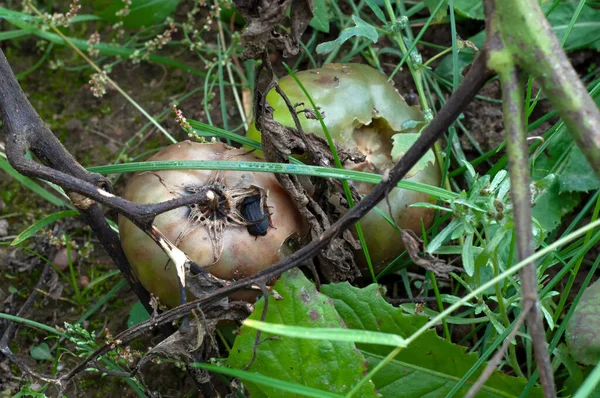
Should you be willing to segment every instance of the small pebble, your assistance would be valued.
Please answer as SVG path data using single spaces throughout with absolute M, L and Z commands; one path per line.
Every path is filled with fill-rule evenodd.
M 0 237 L 3 237 L 8 236 L 8 228 L 9 224 L 7 220 L 5 219 L 0 219 Z
M 79 276 L 78 281 L 79 285 L 84 288 L 90 284 L 90 281 L 88 277 L 84 275 L 80 275 L 82 276 Z
M 69 259 L 67 249 L 63 248 L 57 252 L 52 262 L 56 267 L 62 271 L 69 267 Z M 71 249 L 71 260 L 74 265 L 77 260 L 77 253 Z

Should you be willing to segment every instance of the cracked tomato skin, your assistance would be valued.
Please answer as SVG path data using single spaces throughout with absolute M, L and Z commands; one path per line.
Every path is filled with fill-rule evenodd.
M 271 215 L 271 224 L 265 236 L 257 236 L 250 234 L 246 225 L 230 225 L 226 227 L 223 236 L 224 247 L 219 260 L 213 263 L 213 247 L 206 228 L 198 226 L 183 238 L 178 247 L 200 266 L 221 279 L 239 279 L 253 275 L 281 260 L 289 251 L 285 242 L 287 238 L 295 234 L 303 235 L 305 228 L 304 223 L 292 200 L 271 173 L 224 171 L 225 185 L 229 188 L 240 188 L 254 185 L 264 189 L 267 193 L 266 201 Z M 146 289 L 160 298 L 160 302 L 170 307 L 178 306 L 180 301 L 176 271 L 172 263 L 165 269 L 169 258 L 145 233 L 124 217 L 119 216 L 119 226 L 122 246 L 135 274 Z M 123 195 L 125 199 L 141 204 L 157 203 L 182 196 L 186 186 L 202 186 L 211 174 L 212 170 L 163 170 L 136 173 L 128 182 Z M 148 161 L 189 160 L 199 160 L 262 161 L 247 151 L 233 148 L 221 143 L 203 144 L 186 141 L 170 146 L 151 157 Z M 188 223 L 189 208 L 181 207 L 156 216 L 154 224 L 173 244 Z
M 419 108 L 408 104 L 383 74 L 367 65 L 357 64 L 328 64 L 321 68 L 299 72 L 296 75 L 324 116 L 324 122 L 332 138 L 347 148 L 357 147 L 367 158 L 362 164 L 346 163 L 344 168 L 380 174 L 394 165 L 391 155 L 393 144 L 392 136 L 405 133 L 417 133 L 424 124 L 422 113 Z M 360 221 L 375 270 L 381 270 L 405 250 L 399 232 L 375 211 L 371 211 Z M 392 210 L 391 216 L 399 227 L 410 229 L 421 235 L 421 221 L 426 229 L 432 224 L 434 213 L 432 209 L 408 208 L 412 203 L 430 201 L 429 195 L 395 188 L 389 195 Z M 436 162 L 428 162 L 425 167 L 411 170 L 405 180 L 439 186 L 442 177 Z M 267 96 L 268 103 L 274 108 L 274 119 L 286 126 L 294 127 L 293 119 L 283 99 L 272 89 Z M 310 102 L 300 87 L 290 75 L 279 80 L 280 86 L 289 98 L 292 104 L 303 103 L 307 109 L 312 109 Z M 299 118 L 304 130 L 326 137 L 319 120 L 307 119 L 304 113 L 299 113 Z M 367 194 L 375 185 L 351 181 L 361 195 Z M 260 132 L 252 125 L 247 134 L 249 138 L 260 141 Z M 378 207 L 390 217 L 386 202 L 381 202 Z M 366 260 L 359 253 L 358 260 L 366 268 Z

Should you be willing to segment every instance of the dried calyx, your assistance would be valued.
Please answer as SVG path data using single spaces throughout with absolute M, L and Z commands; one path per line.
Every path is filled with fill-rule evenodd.
M 251 186 L 244 188 L 229 188 L 225 183 L 222 171 L 214 171 L 203 186 L 189 185 L 184 188 L 184 192 L 191 194 L 204 190 L 208 190 L 207 195 L 210 201 L 206 204 L 193 204 L 189 206 L 189 212 L 187 218 L 187 224 L 175 241 L 176 246 L 191 232 L 200 227 L 207 229 L 212 245 L 214 262 L 218 262 L 224 247 L 223 235 L 226 228 L 236 226 L 246 226 L 249 233 L 256 236 L 266 236 L 269 226 L 270 216 L 267 211 L 260 219 L 256 219 L 257 205 L 266 210 L 266 191 L 259 186 Z

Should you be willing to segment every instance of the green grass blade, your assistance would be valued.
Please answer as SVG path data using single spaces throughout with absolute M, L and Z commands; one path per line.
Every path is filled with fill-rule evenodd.
M 64 338 L 69 337 L 65 334 L 60 332 L 54 328 L 38 322 L 12 315 L 0 312 L 0 319 L 5 319 L 14 322 L 26 325 L 27 326 L 43 330 L 51 334 L 57 335 Z
M 36 234 L 40 230 L 48 225 L 66 217 L 75 216 L 79 215 L 79 212 L 75 210 L 65 210 L 67 211 L 62 211 L 51 214 L 38 221 L 27 228 L 22 232 L 11 242 L 11 246 L 15 246 L 23 242 Z
M 37 36 L 52 43 L 59 45 L 66 45 L 65 41 L 58 35 L 45 31 L 25 22 L 25 18 L 17 17 L 13 15 L 21 13 L 10 12 L 8 15 L 5 8 L 0 7 L 0 18 L 4 18 L 9 22 L 29 33 Z M 154 54 L 150 54 L 148 60 L 155 63 L 173 67 L 198 76 L 205 77 L 207 73 L 181 63 L 170 58 L 159 56 Z M 100 42 L 93 47 L 99 50 L 100 54 L 106 56 L 119 56 L 128 59 L 136 50 L 118 46 Z M 72 42 L 74 46 L 83 51 L 87 51 L 90 46 L 86 40 L 69 37 L 67 39 Z
M 299 394 L 307 397 L 322 398 L 341 398 L 344 396 L 317 389 L 308 387 L 298 384 L 283 381 L 255 373 L 219 366 L 202 363 L 194 363 L 192 366 L 204 369 L 212 372 L 225 374 L 234 377 L 257 384 L 276 388 L 283 392 L 287 392 L 293 395 Z
M 251 319 L 247 319 L 243 323 L 247 326 L 272 334 L 311 340 L 324 340 L 384 345 L 396 347 L 407 347 L 406 340 L 399 335 L 365 330 L 334 328 L 314 328 L 294 326 L 263 322 Z
M 77 320 L 75 324 L 80 324 L 87 319 L 103 306 L 111 298 L 116 295 L 118 291 L 127 285 L 127 282 L 123 279 L 116 285 L 99 300 L 92 307 L 88 309 L 88 311 Z M 114 273 L 121 273 L 118 270 Z M 110 273 L 109 276 L 111 276 L 114 274 Z M 99 280 L 95 280 L 95 282 Z
M 206 137 L 215 136 L 230 140 L 257 150 L 262 150 L 260 143 L 245 137 L 229 131 L 198 121 L 188 119 L 188 121 L 194 130 L 197 135 Z
M 383 180 L 381 175 L 349 170 L 299 164 L 289 164 L 257 162 L 213 161 L 198 161 L 189 160 L 185 161 L 166 161 L 144 162 L 134 162 L 125 164 L 109 165 L 89 167 L 88 171 L 104 174 L 110 174 L 132 172 L 164 170 L 183 170 L 187 169 L 204 170 L 226 170 L 293 174 L 300 175 L 308 175 L 326 178 L 333 178 L 378 184 Z M 457 197 L 456 193 L 437 187 L 410 181 L 400 181 L 397 186 L 401 188 L 431 195 L 443 200 L 449 200 Z
M 33 180 L 29 178 L 22 175 L 13 168 L 3 156 L 0 156 L 0 169 L 4 171 L 8 174 L 14 179 L 22 185 L 29 189 L 43 198 L 49 202 L 56 206 L 69 206 L 66 202 L 47 191 L 38 184 Z
M 9 40 L 29 35 L 30 33 L 26 31 L 22 30 L 10 30 L 12 31 L 2 32 L 0 34 L 0 41 Z

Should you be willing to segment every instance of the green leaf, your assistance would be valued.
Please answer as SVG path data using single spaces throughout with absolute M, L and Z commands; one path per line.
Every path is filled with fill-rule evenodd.
M 116 13 L 124 8 L 124 3 L 120 1 L 106 0 L 96 0 L 93 7 L 102 18 L 112 23 L 123 21 L 125 28 L 134 29 L 143 26 L 148 26 L 163 22 L 167 17 L 171 15 L 178 5 L 179 0 L 131 0 L 130 11 L 126 17 L 118 17 Z
M 598 333 L 598 328 L 600 324 L 600 280 L 586 288 L 580 300 L 577 304 L 566 328 L 566 341 L 571 355 L 577 362 L 587 365 L 596 365 L 600 363 L 600 336 Z
M 49 215 L 38 221 L 32 225 L 27 228 L 16 237 L 11 243 L 12 246 L 15 246 L 23 242 L 33 236 L 41 229 L 52 223 L 53 223 L 63 218 L 74 216 L 78 216 L 79 212 L 75 210 L 67 210 L 65 211 L 57 212 Z
M 47 398 L 47 396 L 44 392 L 49 384 L 47 384 L 38 390 L 33 390 L 30 381 L 26 381 L 24 385 L 22 385 L 18 393 L 14 394 L 11 398 Z M 35 385 L 34 384 L 35 388 L 39 388 L 39 385 Z
M 378 391 L 385 397 L 400 397 L 404 398 L 430 396 L 434 397 L 445 396 L 457 382 L 477 361 L 477 355 L 473 353 L 466 353 L 466 348 L 454 344 L 438 337 L 434 330 L 428 330 L 398 354 L 393 361 L 374 376 L 373 380 Z M 369 330 L 387 333 L 396 333 L 405 338 L 410 336 L 426 323 L 427 317 L 403 314 L 401 308 L 396 308 L 387 303 L 378 290 L 378 286 L 374 284 L 362 289 L 353 287 L 347 283 L 323 285 L 321 291 L 332 299 L 336 309 L 348 328 Z M 527 380 L 508 376 L 496 371 L 486 383 L 477 397 L 518 397 Z M 371 369 L 393 349 L 389 347 L 370 344 L 357 344 L 357 348 L 362 349 Z M 479 369 L 470 381 L 457 392 L 456 396 L 463 396 L 483 369 Z M 534 389 L 530 396 L 541 396 L 541 389 Z
M 453 4 L 454 10 L 458 12 L 458 13 L 471 19 L 483 20 L 484 18 L 483 1 L 467 0 L 453 0 Z
M 392 136 L 393 145 L 391 153 L 392 160 L 395 162 L 407 153 L 410 148 L 421 135 L 418 133 L 400 133 Z M 430 163 L 435 165 L 435 157 L 432 151 L 430 150 L 423 156 L 419 160 L 407 174 L 406 178 L 416 175 L 420 171 L 426 168 Z
M 16 19 L 26 21 L 37 21 L 38 17 L 20 12 L 7 9 L 3 7 L 0 7 L 0 18 L 5 19 Z
M 449 240 L 453 233 L 459 228 L 461 224 L 460 220 L 455 218 L 441 231 L 430 241 L 427 247 L 427 252 L 432 253 L 436 253 L 437 249 L 441 247 L 447 240 Z
M 564 127 L 548 138 L 545 144 L 537 151 L 532 172 L 532 178 L 535 183 L 535 188 L 541 192 L 536 195 L 532 215 L 539 222 L 546 232 L 550 232 L 557 228 L 563 216 L 571 212 L 578 205 L 581 195 L 577 192 L 564 192 L 560 183 L 566 179 L 578 180 L 583 176 L 581 169 L 574 169 L 568 166 L 569 158 L 576 146 L 572 137 Z M 566 181 L 571 184 L 577 181 Z
M 551 232 L 559 226 L 562 218 L 571 212 L 579 204 L 580 198 L 580 194 L 576 192 L 561 192 L 561 185 L 559 182 L 563 177 L 550 174 L 543 179 L 536 182 L 536 186 L 539 182 L 543 185 L 550 184 L 540 195 L 536 197 L 532 211 L 532 215 L 541 225 L 547 233 Z
M 385 24 L 387 21 L 385 15 L 381 9 L 374 0 L 366 0 L 366 2 L 369 7 L 373 12 L 379 20 Z
M 574 191 L 579 192 L 586 192 L 600 188 L 600 180 L 594 171 L 578 146 L 573 146 L 569 154 L 564 168 L 559 175 L 560 187 L 560 192 Z
M 361 380 L 366 370 L 366 363 L 363 356 L 356 349 L 354 344 L 350 342 L 315 341 L 262 333 L 260 345 L 254 346 L 257 330 L 244 326 L 236 340 L 227 363 L 231 367 L 239 369 L 243 368 L 251 362 L 255 348 L 257 357 L 248 370 L 252 372 L 305 386 L 319 389 L 332 393 L 346 393 Z M 273 289 L 282 296 L 283 300 L 275 300 L 271 295 L 265 322 L 316 328 L 344 328 L 343 323 L 330 300 L 317 291 L 315 287 L 297 268 L 283 274 Z M 299 394 L 288 394 L 272 386 L 249 383 L 245 383 L 252 397 L 295 397 Z M 360 391 L 361 397 L 376 397 L 374 386 L 369 382 Z M 257 302 L 254 313 L 248 319 L 260 320 L 264 304 L 264 297 Z
M 141 302 L 138 300 L 132 307 L 129 313 L 129 316 L 127 322 L 127 327 L 130 328 L 138 324 L 150 319 L 148 313 Z
M 330 29 L 329 22 L 328 11 L 327 7 L 326 0 L 314 0 L 314 16 L 309 24 L 312 28 L 325 33 L 329 33 Z
M 472 250 L 472 246 L 474 234 L 470 233 L 465 236 L 462 252 L 462 263 L 466 273 L 470 276 L 473 276 L 475 268 L 474 263 L 474 255 Z
M 98 16 L 90 14 L 80 14 L 82 15 L 77 15 L 72 18 L 71 17 L 70 24 L 72 24 L 84 22 L 91 21 L 102 20 L 102 18 Z
M 1 32 L 0 35 L 0 41 L 9 40 L 28 35 L 31 33 L 23 30 L 10 30 L 12 31 Z
M 43 341 L 40 345 L 31 347 L 30 352 L 30 356 L 35 359 L 38 360 L 53 360 L 54 358 L 51 354 L 49 346 L 44 342 Z
M 326 54 L 331 52 L 340 46 L 349 39 L 353 37 L 363 37 L 374 43 L 378 42 L 379 35 L 376 29 L 356 15 L 353 15 L 352 18 L 355 24 L 354 27 L 347 28 L 341 32 L 340 36 L 336 40 L 322 43 L 316 47 L 316 52 L 319 54 Z
M 442 20 L 447 16 L 448 12 L 448 8 L 447 6 L 445 7 L 441 7 L 439 11 L 434 15 L 434 19 L 437 23 L 438 22 Z M 424 0 L 425 4 L 428 8 L 431 15 L 434 11 L 435 11 L 438 5 L 441 0 Z M 446 2 L 447 4 L 447 0 L 443 0 Z
M 462 78 L 463 71 L 468 65 L 472 63 L 476 53 L 473 49 L 467 47 L 459 51 L 458 56 L 458 61 L 456 66 L 460 77 Z M 436 68 L 436 74 L 452 82 L 454 67 L 451 53 L 450 55 L 445 56 Z M 486 37 L 486 32 L 484 30 L 473 36 L 468 38 L 468 41 L 472 42 L 477 48 L 482 48 Z
M 588 6 L 584 6 L 570 32 L 569 31 L 569 24 L 575 12 L 576 6 L 573 2 L 561 2 L 552 12 L 548 17 L 550 23 L 559 40 L 562 41 L 563 37 L 569 32 L 569 36 L 564 46 L 565 49 L 570 50 L 585 48 L 600 50 L 600 10 L 596 10 Z M 544 8 L 547 9 L 548 5 Z

